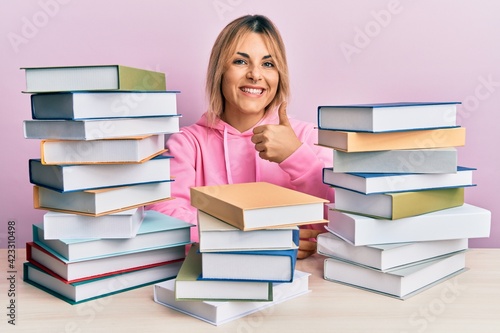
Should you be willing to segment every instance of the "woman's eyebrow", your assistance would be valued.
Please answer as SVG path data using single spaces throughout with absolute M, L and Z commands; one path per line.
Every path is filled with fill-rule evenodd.
M 237 52 L 235 53 L 245 58 L 249 59 L 250 57 L 247 53 L 241 52 Z M 265 55 L 267 56 L 263 56 L 262 60 L 263 58 L 263 60 L 266 59 L 273 57 L 270 55 Z

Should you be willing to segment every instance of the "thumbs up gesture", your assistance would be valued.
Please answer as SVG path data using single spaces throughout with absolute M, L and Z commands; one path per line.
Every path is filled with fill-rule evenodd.
M 255 144 L 255 148 L 259 153 L 260 158 L 274 162 L 279 163 L 283 161 L 300 147 L 302 143 L 299 140 L 290 124 L 286 110 L 286 102 L 283 102 L 280 106 L 278 111 L 279 117 L 279 124 L 271 124 L 258 126 L 253 129 L 253 134 L 251 141 Z

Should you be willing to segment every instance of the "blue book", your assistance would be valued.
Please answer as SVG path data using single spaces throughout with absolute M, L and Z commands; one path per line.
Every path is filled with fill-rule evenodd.
M 249 281 L 284 282 L 292 282 L 295 268 L 298 249 L 278 250 L 256 251 L 209 252 L 201 253 L 202 259 L 202 272 L 201 279 L 224 280 Z
M 318 127 L 322 129 L 346 131 L 373 132 L 382 132 L 414 130 L 457 127 L 456 119 L 458 102 L 401 102 L 399 103 L 359 104 L 347 105 L 319 106 L 317 114 L 318 118 Z
M 142 163 L 97 164 L 77 164 L 51 165 L 43 164 L 40 159 L 29 159 L 29 179 L 32 184 L 42 186 L 60 192 L 66 192 L 105 188 L 129 185 L 171 181 L 170 176 L 170 162 L 171 156 L 160 155 Z
M 430 174 L 402 173 L 350 173 L 334 172 L 334 168 L 323 168 L 323 182 L 329 185 L 346 189 L 365 194 L 387 193 L 424 190 L 442 188 L 467 187 L 475 186 L 472 179 L 474 168 L 468 167 L 458 166 L 456 173 L 434 173 Z
M 33 224 L 33 241 L 40 246 L 64 261 L 78 261 L 107 256 L 114 256 L 122 254 L 162 248 L 167 247 L 189 244 L 191 243 L 190 234 L 190 229 L 195 225 L 156 211 L 150 210 L 146 210 L 145 216 L 136 236 L 132 238 L 120 239 L 100 239 L 96 238 L 78 239 L 44 239 L 43 224 Z

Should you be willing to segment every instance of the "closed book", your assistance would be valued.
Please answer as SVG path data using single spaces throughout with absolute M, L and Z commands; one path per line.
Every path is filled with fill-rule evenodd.
M 131 253 L 125 253 L 120 255 L 77 261 L 66 261 L 55 256 L 46 250 L 32 242 L 28 242 L 26 245 L 27 260 L 34 265 L 51 274 L 56 275 L 69 283 L 77 282 L 96 278 L 128 271 L 143 269 L 152 265 L 157 265 L 175 261 L 182 261 L 185 257 L 185 246 L 183 245 L 147 250 Z
M 45 239 L 63 239 L 110 238 L 112 239 L 131 238 L 136 236 L 145 216 L 144 207 L 139 207 L 112 214 L 103 215 L 98 217 L 49 211 L 43 215 L 43 227 Z
M 31 95 L 31 103 L 32 119 L 76 119 L 114 118 L 123 117 L 140 117 L 163 116 L 173 115 L 177 114 L 177 97 L 178 91 L 138 91 L 134 92 L 126 91 L 81 91 L 76 92 L 39 93 Z
M 460 206 L 464 204 L 464 187 L 453 188 L 435 189 L 417 191 L 399 192 L 375 194 L 363 194 L 349 190 L 337 188 L 335 192 L 335 209 L 346 212 L 386 219 L 394 220 L 428 213 L 449 208 Z
M 318 145 L 327 147 L 342 151 L 349 152 L 378 151 L 386 150 L 409 149 L 441 148 L 465 146 L 465 128 L 461 127 L 456 127 L 452 128 L 445 128 L 421 130 L 415 130 L 375 133 L 361 132 L 354 132 L 318 129 Z
M 28 93 L 43 92 L 72 91 L 107 90 L 128 90 L 133 91 L 138 90 L 142 91 L 153 90 L 166 90 L 166 84 L 165 74 L 157 71 L 150 70 L 114 64 L 112 65 L 64 66 L 52 67 L 26 67 L 20 68 L 25 71 L 26 89 Z
M 292 249 L 288 250 L 274 250 L 222 252 L 205 252 L 201 253 L 202 259 L 202 279 L 215 280 L 257 281 L 276 282 L 291 282 L 295 268 L 297 253 L 297 249 Z
M 171 156 L 160 155 L 143 163 L 125 164 L 82 164 L 50 165 L 42 164 L 41 159 L 29 159 L 29 178 L 31 183 L 36 185 L 41 186 L 60 192 L 66 192 L 86 190 L 131 185 L 170 181 L 170 160 Z
M 172 116 L 145 117 L 135 118 L 120 118 L 98 119 L 62 120 L 25 120 L 23 124 L 24 126 L 24 136 L 28 139 L 48 139 L 71 140 L 91 140 L 149 135 L 160 134 L 169 134 L 179 132 L 179 119 L 180 115 Z
M 260 301 L 256 302 L 242 301 L 196 301 L 192 302 L 175 299 L 175 279 L 155 284 L 154 287 L 154 301 L 157 303 L 216 326 L 222 325 L 256 312 L 279 304 L 305 294 L 309 292 L 309 273 L 295 270 L 293 282 L 289 283 L 273 283 L 273 301 L 265 302 Z
M 96 299 L 141 287 L 157 283 L 174 278 L 177 274 L 181 266 L 181 262 L 177 261 L 175 262 L 158 265 L 138 270 L 125 272 L 73 283 L 67 283 L 63 280 L 52 275 L 30 263 L 26 261 L 23 265 L 24 270 L 23 277 L 24 282 L 28 283 L 72 305 Z
M 324 222 L 324 205 L 327 200 L 266 182 L 245 183 L 192 187 L 190 191 L 191 197 L 191 204 L 195 207 L 242 230 L 249 230 Z
M 64 239 L 49 239 L 45 238 L 44 233 L 43 224 L 39 223 L 32 226 L 33 240 L 36 244 L 58 257 L 65 260 L 72 261 L 115 255 L 126 253 L 138 252 L 147 249 L 153 249 L 177 245 L 183 245 L 191 243 L 190 232 L 193 225 L 177 218 L 151 210 L 146 210 L 144 218 L 135 237 L 123 239 L 106 239 L 92 238 L 80 239 L 76 238 Z
M 350 173 L 334 172 L 333 168 L 323 168 L 323 183 L 333 186 L 339 187 L 366 194 L 412 191 L 425 189 L 476 186 L 473 182 L 473 172 L 477 169 L 466 167 L 458 166 L 455 172 L 448 173 L 434 174 L 396 173 Z
M 355 214 L 344 213 L 333 209 L 335 205 L 329 205 L 327 230 L 356 246 L 365 245 L 384 244 L 408 242 L 468 238 L 476 238 L 489 237 L 491 224 L 491 214 L 489 210 L 465 203 L 464 205 L 421 215 L 394 220 L 381 219 Z
M 142 163 L 165 152 L 165 134 L 156 134 L 143 136 L 96 140 L 41 140 L 40 149 L 40 155 L 42 164 L 52 165 L 73 164 L 103 164 Z
M 325 259 L 324 266 L 324 278 L 327 280 L 341 283 L 366 290 L 401 299 L 407 299 L 438 283 L 450 278 L 466 270 L 465 259 L 465 252 L 459 252 L 459 253 L 418 264 L 405 267 L 389 272 L 382 272 L 362 266 L 331 258 Z
M 199 238 L 199 248 L 201 252 L 215 252 L 230 251 L 253 250 L 267 250 L 286 249 L 297 248 L 299 241 L 299 230 L 297 226 L 289 227 L 243 231 L 198 209 L 197 215 Z
M 272 301 L 272 283 L 268 282 L 252 281 L 211 280 L 203 280 L 199 279 L 202 272 L 202 259 L 198 244 L 194 243 L 191 247 L 183 263 L 175 281 L 175 300 L 201 300 L 224 301 Z
M 348 131 L 383 132 L 405 130 L 439 128 L 452 127 L 456 126 L 456 118 L 458 102 L 402 102 L 398 103 L 357 104 L 349 105 L 318 106 L 318 128 Z
M 456 172 L 458 164 L 457 148 L 451 147 L 450 148 L 420 149 L 406 149 L 368 152 L 345 152 L 333 150 L 333 168 L 334 172 L 353 172 L 376 173 L 451 173 Z
M 468 249 L 468 239 L 455 239 L 401 243 L 355 246 L 349 243 L 337 236 L 329 232 L 318 235 L 317 240 L 317 250 L 319 254 L 379 270 L 383 272 L 397 269 L 403 266 L 416 263 Z
M 47 188 L 38 186 L 34 186 L 34 207 L 38 209 L 93 216 L 99 216 L 109 214 L 142 206 L 169 199 L 171 198 L 171 187 L 170 180 L 166 182 L 160 182 L 122 186 L 101 189 L 76 191 L 63 193 Z

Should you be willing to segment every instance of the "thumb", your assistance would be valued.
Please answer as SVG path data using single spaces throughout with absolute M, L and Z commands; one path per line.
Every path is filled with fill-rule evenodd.
M 286 108 L 287 106 L 287 102 L 285 101 L 281 103 L 281 104 L 278 111 L 279 119 L 279 124 L 281 125 L 290 126 L 290 124 L 288 118 Z

